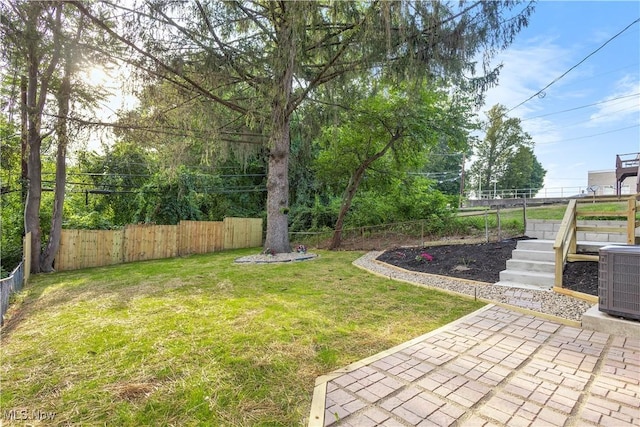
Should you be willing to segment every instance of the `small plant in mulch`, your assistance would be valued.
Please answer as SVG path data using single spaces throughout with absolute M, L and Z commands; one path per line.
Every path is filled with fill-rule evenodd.
M 268 248 L 267 248 L 261 253 L 264 255 L 274 256 L 276 254 L 275 250 Z
M 399 259 L 405 259 L 407 254 L 401 251 L 398 251 L 394 253 L 394 256 Z
M 296 252 L 299 253 L 306 254 L 307 252 L 307 247 L 304 245 L 298 245 L 296 248 Z
M 429 262 L 433 261 L 433 256 L 426 252 L 421 252 L 420 254 L 415 257 L 416 261 L 421 262 Z
M 468 268 L 470 264 L 475 263 L 476 260 L 474 259 L 462 257 L 460 260 L 461 264 Z

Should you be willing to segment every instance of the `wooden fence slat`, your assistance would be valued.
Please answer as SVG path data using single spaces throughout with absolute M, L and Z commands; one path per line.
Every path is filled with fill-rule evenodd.
M 73 269 L 69 266 L 71 257 L 75 253 L 75 249 L 72 245 L 72 234 L 77 230 L 62 230 L 60 247 L 56 259 L 54 263 L 56 269 L 61 271 L 66 270 Z
M 247 220 L 250 225 L 250 229 L 251 235 L 250 240 L 246 243 L 248 243 L 248 247 L 261 247 L 263 243 L 262 238 L 263 233 L 262 226 L 262 218 L 248 218 Z
M 193 253 L 190 243 L 189 235 L 191 227 L 190 226 L 191 221 L 182 221 L 178 224 L 179 232 L 179 255 L 188 255 Z
M 233 219 L 229 217 L 230 218 L 224 218 L 224 238 L 223 236 L 224 242 L 224 248 L 231 249 L 233 249 L 234 245 L 234 241 L 232 231 L 232 223 Z
M 114 234 L 114 240 L 112 245 L 111 264 L 118 264 L 124 262 L 124 229 L 118 230 Z
M 67 250 L 68 244 L 68 240 L 69 230 L 65 230 L 63 229 L 61 233 L 61 237 L 59 249 L 56 255 L 54 263 L 54 269 L 62 271 L 66 269 L 65 261 L 67 257 L 71 252 Z
M 258 247 L 262 245 L 262 219 L 248 218 L 225 218 L 225 235 L 224 239 L 225 243 L 225 249 L 233 248 L 252 247 Z
M 206 253 L 221 249 L 223 247 L 219 241 L 218 235 L 215 231 L 223 222 L 195 221 L 181 221 L 178 228 L 179 237 L 178 239 L 179 243 L 178 254 L 183 255 L 198 253 Z
M 108 260 L 107 257 L 106 244 L 112 240 L 111 236 L 109 236 L 104 233 L 95 232 L 96 240 L 96 247 L 97 249 L 95 259 L 96 264 L 102 266 L 106 264 Z
M 225 249 L 224 240 L 224 222 L 218 222 L 212 230 L 212 237 L 214 244 L 211 249 L 213 251 L 220 251 Z

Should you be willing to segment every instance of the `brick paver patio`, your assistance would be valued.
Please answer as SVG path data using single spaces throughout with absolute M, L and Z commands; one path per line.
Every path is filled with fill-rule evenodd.
M 640 426 L 640 337 L 628 338 L 581 329 L 497 306 L 490 305 L 451 324 L 385 352 L 351 365 L 317 380 L 309 426 L 478 426 Z

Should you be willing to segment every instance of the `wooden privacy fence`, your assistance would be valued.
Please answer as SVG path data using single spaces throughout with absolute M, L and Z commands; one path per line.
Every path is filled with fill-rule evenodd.
M 173 257 L 199 253 L 206 253 L 230 249 L 262 246 L 262 218 L 226 218 L 222 221 L 182 221 L 177 225 L 128 225 L 119 230 L 63 230 L 59 249 L 54 266 L 57 271 L 61 271 L 147 260 Z

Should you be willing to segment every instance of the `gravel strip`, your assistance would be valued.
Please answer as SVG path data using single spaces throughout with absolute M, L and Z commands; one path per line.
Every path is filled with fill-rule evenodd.
M 443 289 L 500 303 L 509 304 L 542 313 L 580 322 L 583 314 L 592 307 L 591 303 L 579 299 L 549 291 L 514 288 L 489 284 L 474 284 L 448 277 L 419 273 L 393 268 L 388 265 L 375 260 L 383 251 L 374 251 L 368 253 L 356 260 L 353 264 L 372 272 L 394 279 L 401 280 L 424 286 Z

